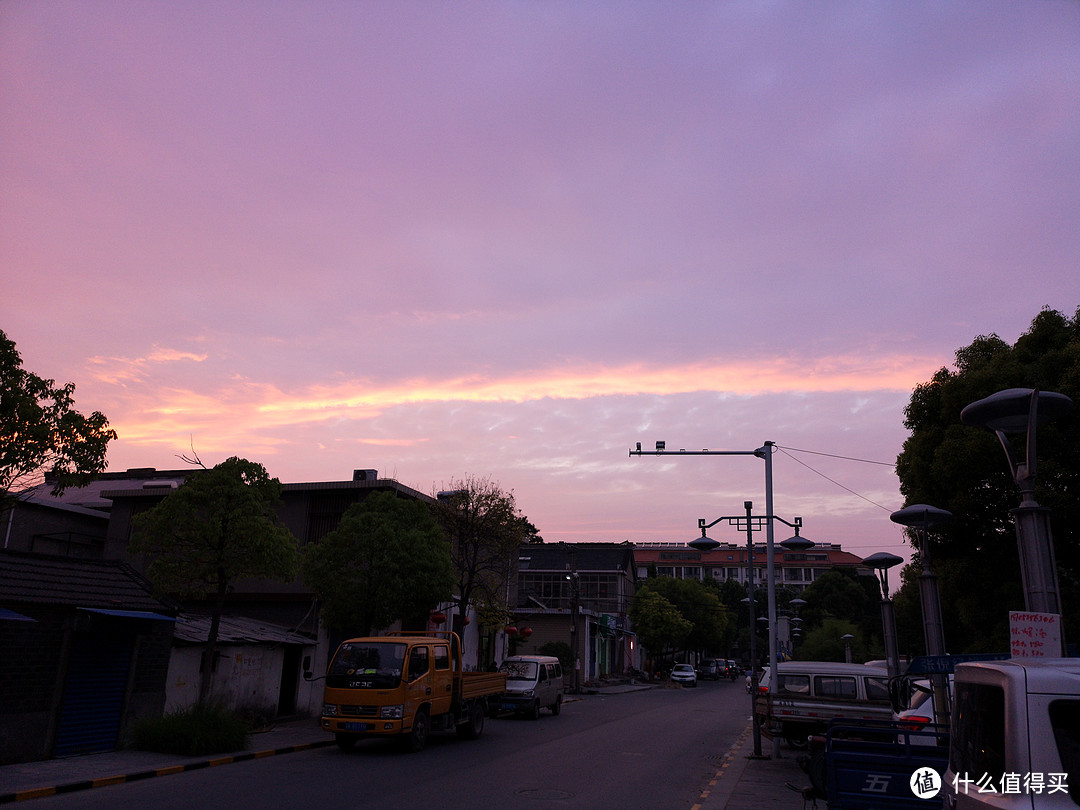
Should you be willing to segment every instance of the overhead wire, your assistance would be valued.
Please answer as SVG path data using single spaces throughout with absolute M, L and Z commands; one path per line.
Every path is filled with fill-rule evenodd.
M 788 457 L 829 482 L 855 496 L 877 507 L 889 512 L 895 511 L 867 497 L 826 475 L 793 455 L 792 452 L 804 453 L 818 455 L 845 460 L 894 467 L 894 464 L 832 454 L 799 449 L 795 448 L 789 448 L 774 444 L 774 447 Z

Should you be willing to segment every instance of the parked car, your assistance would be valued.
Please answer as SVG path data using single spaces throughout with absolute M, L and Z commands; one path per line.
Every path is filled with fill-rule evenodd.
M 806 748 L 808 735 L 824 733 L 832 719 L 891 721 L 893 712 L 888 689 L 888 670 L 878 667 L 830 662 L 793 661 L 777 664 L 777 685 L 770 684 L 771 672 L 767 669 L 760 679 L 755 711 L 763 733 L 769 736 L 782 736 L 792 748 Z
M 498 669 L 506 674 L 506 691 L 493 701 L 497 708 L 527 715 L 533 719 L 538 719 L 541 707 L 548 707 L 554 716 L 560 713 L 564 695 L 563 672 L 558 657 L 523 655 L 506 658 Z
M 978 808 L 1060 810 L 1077 807 L 1080 772 L 1080 659 L 1021 659 L 959 664 L 955 669 L 952 735 L 950 741 L 948 772 L 942 778 L 945 808 L 971 810 Z
M 715 659 L 702 659 L 697 670 L 698 678 L 702 680 L 712 680 L 717 681 L 721 678 L 720 666 L 720 662 Z
M 697 674 L 693 666 L 686 664 L 677 664 L 671 671 L 669 678 L 672 682 L 676 682 L 693 687 L 697 687 Z
M 931 682 L 927 679 L 910 681 L 912 691 L 906 707 L 892 716 L 899 723 L 901 728 L 910 733 L 906 736 L 912 745 L 936 745 L 943 740 L 938 732 L 947 731 L 947 727 L 939 726 Z M 924 735 L 917 733 L 925 729 L 928 733 Z M 949 675 L 950 690 L 953 676 Z

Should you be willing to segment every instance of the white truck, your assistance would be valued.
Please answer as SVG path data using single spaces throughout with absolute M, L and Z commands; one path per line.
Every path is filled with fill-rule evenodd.
M 943 779 L 944 806 L 949 810 L 971 810 L 978 808 L 1041 810 L 1074 810 L 1080 803 L 1080 658 L 1063 659 L 1026 659 L 960 664 L 955 669 L 952 725 L 948 769 Z

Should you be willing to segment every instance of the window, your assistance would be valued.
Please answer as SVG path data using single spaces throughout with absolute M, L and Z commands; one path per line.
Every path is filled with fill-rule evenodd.
M 408 681 L 412 682 L 422 677 L 428 673 L 430 667 L 429 656 L 429 648 L 425 646 L 413 648 L 410 655 L 408 675 Z
M 1080 700 L 1055 700 L 1050 704 L 1049 713 L 1051 724 L 1063 771 L 1072 777 L 1069 782 L 1069 794 L 1075 804 L 1080 805 L 1080 731 Z
M 809 675 L 805 675 L 779 674 L 777 679 L 778 685 L 778 692 L 781 693 L 805 695 L 809 695 L 810 684 Z
M 865 678 L 866 699 L 873 701 L 882 701 L 886 702 L 890 701 L 887 679 L 881 678 Z
M 448 670 L 451 668 L 450 663 L 450 657 L 448 647 L 444 646 L 436 646 L 434 649 L 434 660 L 436 670 Z
M 963 683 L 956 685 L 953 725 L 949 757 L 950 767 L 954 773 L 1001 774 L 1005 773 L 1005 711 L 1004 690 L 999 686 Z
M 853 699 L 857 697 L 855 677 L 833 676 L 815 676 L 814 681 L 815 695 L 821 697 L 828 697 L 844 699 Z

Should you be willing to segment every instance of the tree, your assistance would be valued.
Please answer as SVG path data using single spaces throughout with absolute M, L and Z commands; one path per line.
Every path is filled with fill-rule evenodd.
M 67 487 L 84 485 L 106 468 L 107 444 L 118 437 L 103 414 L 95 411 L 88 417 L 73 409 L 74 383 L 56 387 L 54 380 L 42 378 L 24 369 L 15 344 L 0 330 L 0 508 L 13 503 L 19 491 L 38 485 L 49 472 L 53 495 L 60 496 Z
M 1006 388 L 1033 388 L 1061 393 L 1080 403 L 1080 308 L 1072 318 L 1044 308 L 1012 347 L 995 334 L 979 336 L 956 352 L 955 369 L 941 368 L 929 381 L 917 386 L 905 411 L 905 427 L 911 431 L 898 458 L 897 470 L 906 504 L 926 503 L 951 511 L 953 518 L 932 535 L 930 562 L 940 581 L 948 649 L 959 651 L 1001 651 L 1007 649 L 1007 610 L 1023 608 L 1016 537 L 1009 509 L 1019 504 L 1019 494 L 997 439 L 991 431 L 960 424 L 960 411 L 969 404 Z M 1038 426 L 1036 500 L 1049 508 L 1066 628 L 1080 625 L 1080 422 L 1075 411 L 1064 418 Z M 897 601 L 897 620 L 914 613 L 902 602 L 918 598 L 913 585 L 905 585 Z M 919 553 L 905 581 L 913 581 L 922 565 Z M 1020 459 L 1024 453 L 1024 437 L 1018 437 L 1013 450 Z
M 209 695 L 219 629 L 228 594 L 235 582 L 247 578 L 264 578 L 286 583 L 296 576 L 298 560 L 297 540 L 291 532 L 278 523 L 275 508 L 280 498 L 281 484 L 259 464 L 234 456 L 212 468 L 193 472 L 184 484 L 151 509 L 134 518 L 130 552 L 148 555 L 147 575 L 163 592 L 185 598 L 209 600 L 211 622 L 202 662 L 199 703 L 204 705 Z
M 734 633 L 734 620 L 720 598 L 719 589 L 694 579 L 679 579 L 664 576 L 649 580 L 640 586 L 639 590 L 650 590 L 660 594 L 677 609 L 680 615 L 691 623 L 691 629 L 683 641 L 687 648 L 698 652 L 717 653 L 727 648 Z
M 463 619 L 471 606 L 476 609 L 482 626 L 491 629 L 503 625 L 510 614 L 506 601 L 507 587 L 521 543 L 539 537 L 535 528 L 519 511 L 512 491 L 506 492 L 489 479 L 469 477 L 463 480 L 451 482 L 451 486 L 439 494 L 435 515 L 451 543 L 451 554 L 457 589 L 451 600 L 457 607 L 454 629 L 461 633 Z
M 336 529 L 305 549 L 301 564 L 303 581 L 319 596 L 322 621 L 333 631 L 367 635 L 400 619 L 413 618 L 450 597 L 454 581 L 449 546 L 428 505 L 418 501 L 401 498 L 390 492 L 374 492 L 362 501 L 348 508 Z
M 683 617 L 677 608 L 661 594 L 651 589 L 639 589 L 635 594 L 629 613 L 632 625 L 642 643 L 654 659 L 663 658 L 672 650 L 680 648 L 693 628 L 692 623 Z

